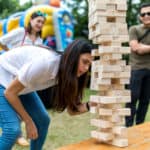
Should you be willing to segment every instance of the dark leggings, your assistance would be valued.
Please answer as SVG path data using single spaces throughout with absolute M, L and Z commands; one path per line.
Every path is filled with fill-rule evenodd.
M 131 91 L 131 103 L 128 103 L 127 102 L 126 107 L 131 108 L 131 115 L 132 116 L 126 117 L 126 126 L 128 127 L 133 125 L 135 118 L 136 124 L 138 124 L 143 123 L 145 119 L 146 114 L 148 109 L 149 104 L 150 92 L 150 70 L 146 69 L 142 69 L 140 70 L 132 70 L 131 75 L 130 87 Z

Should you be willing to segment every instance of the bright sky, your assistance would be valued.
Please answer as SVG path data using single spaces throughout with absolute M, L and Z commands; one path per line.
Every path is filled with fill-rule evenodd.
M 19 0 L 21 5 L 27 2 L 31 1 L 33 0 Z

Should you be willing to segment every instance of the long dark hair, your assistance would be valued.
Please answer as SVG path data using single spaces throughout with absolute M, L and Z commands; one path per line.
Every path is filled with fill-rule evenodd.
M 32 14 L 30 18 L 31 20 L 35 18 L 40 16 L 44 18 L 45 19 L 47 18 L 43 15 L 45 14 L 39 11 L 37 11 L 33 13 Z M 25 29 L 27 33 L 31 34 L 32 30 L 32 27 L 30 21 L 29 21 L 28 25 Z M 41 38 L 41 35 L 42 31 L 39 31 L 36 35 L 36 36 L 40 36 Z
M 67 107 L 73 111 L 78 111 L 77 109 L 77 105 L 80 104 L 82 96 L 83 96 L 83 89 L 85 88 L 87 79 L 87 73 L 86 73 L 79 77 L 77 77 L 77 72 L 79 59 L 81 54 L 87 53 L 91 53 L 92 47 L 90 43 L 89 45 L 89 42 L 83 39 L 77 39 L 68 46 L 65 51 L 61 58 L 60 65 L 57 76 L 58 81 L 57 92 L 56 90 L 57 93 L 53 102 L 53 109 L 60 112 L 65 111 L 63 110 Z

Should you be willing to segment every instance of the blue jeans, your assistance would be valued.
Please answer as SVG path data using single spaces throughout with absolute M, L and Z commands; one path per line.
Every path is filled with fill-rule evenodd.
M 30 145 L 30 150 L 42 150 L 42 147 L 46 138 L 47 132 L 48 132 L 48 128 L 50 121 L 49 115 L 46 110 L 39 97 L 36 93 L 37 92 L 32 92 L 32 93 L 20 96 L 20 99 L 25 109 L 31 117 L 35 124 L 37 128 L 38 132 L 38 138 L 35 140 L 31 140 Z M 4 92 L 5 88 L 1 86 L 0 87 L 0 124 L 2 128 L 2 133 L 0 136 L 0 150 L 11 150 L 16 141 L 16 140 L 20 134 L 20 119 L 17 113 L 16 112 L 8 102 L 4 95 Z

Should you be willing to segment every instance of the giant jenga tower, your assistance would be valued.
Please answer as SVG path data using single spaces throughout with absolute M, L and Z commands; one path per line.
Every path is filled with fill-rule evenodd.
M 123 47 L 121 43 L 127 42 L 129 38 L 128 33 L 126 21 L 126 16 L 127 4 L 126 0 L 88 0 L 89 4 L 89 39 L 92 40 L 94 44 L 98 44 L 98 49 L 94 50 L 93 51 L 92 55 L 98 59 L 92 62 L 91 77 L 91 89 L 96 90 L 98 94 L 90 96 L 90 101 L 97 103 L 96 107 L 91 107 L 91 112 L 96 114 L 96 118 L 91 120 L 91 124 L 97 128 L 97 130 L 91 132 L 91 136 L 105 143 L 111 144 L 119 147 L 123 147 L 128 146 L 127 131 L 126 127 L 124 127 L 125 120 L 125 116 L 130 115 L 130 108 L 124 108 L 124 104 L 131 101 L 130 95 L 130 91 L 125 89 L 125 84 L 129 84 L 130 72 L 130 66 L 126 65 L 126 61 L 122 59 L 122 55 L 125 54 L 130 53 L 130 47 Z

